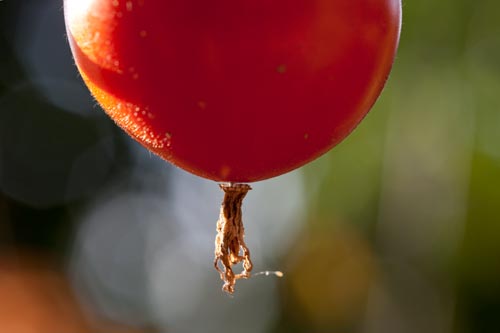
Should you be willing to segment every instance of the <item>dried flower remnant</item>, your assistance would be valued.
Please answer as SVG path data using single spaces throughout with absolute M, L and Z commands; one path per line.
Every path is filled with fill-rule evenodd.
M 243 278 L 249 278 L 253 265 L 250 258 L 250 252 L 244 241 L 244 229 L 242 219 L 242 202 L 247 193 L 252 188 L 246 184 L 219 184 L 220 188 L 224 191 L 224 198 L 221 207 L 219 220 L 217 222 L 217 234 L 215 242 L 215 253 L 214 266 L 220 274 L 221 279 L 224 281 L 223 290 L 231 294 L 234 292 L 234 286 L 237 280 Z M 243 263 L 243 271 L 238 274 L 234 273 L 232 267 L 241 262 Z M 222 270 L 219 266 L 219 261 L 222 265 Z

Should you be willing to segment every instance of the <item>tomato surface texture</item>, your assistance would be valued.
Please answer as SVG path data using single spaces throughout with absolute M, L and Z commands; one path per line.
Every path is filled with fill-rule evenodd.
M 96 99 L 119 126 L 143 145 L 166 160 L 194 174 L 214 180 L 228 182 L 253 182 L 279 175 L 301 166 L 325 153 L 349 134 L 367 113 L 382 90 L 392 65 L 399 38 L 401 15 L 401 0 L 73 0 L 65 0 L 65 18 L 70 45 L 77 65 L 84 80 Z

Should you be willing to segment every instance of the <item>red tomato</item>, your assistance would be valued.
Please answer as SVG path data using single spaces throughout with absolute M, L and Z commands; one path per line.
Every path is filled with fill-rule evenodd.
M 218 181 L 253 182 L 279 175 L 301 166 L 323 154 L 347 136 L 367 113 L 380 93 L 392 65 L 399 38 L 401 13 L 401 0 L 73 0 L 65 0 L 65 13 L 68 35 L 75 60 L 83 78 L 97 100 L 118 125 L 143 145 L 168 161 L 194 174 Z

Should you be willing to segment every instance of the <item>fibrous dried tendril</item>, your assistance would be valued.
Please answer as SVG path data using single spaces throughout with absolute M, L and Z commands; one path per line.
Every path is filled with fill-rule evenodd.
M 251 188 L 248 184 L 219 184 L 220 188 L 224 191 L 224 198 L 221 207 L 219 219 L 217 222 L 217 234 L 215 242 L 215 253 L 214 266 L 220 274 L 221 279 L 224 281 L 223 290 L 231 294 L 234 292 L 234 286 L 237 280 L 241 278 L 249 278 L 253 265 L 250 258 L 250 252 L 244 241 L 244 229 L 242 221 L 242 212 L 241 208 L 243 199 Z M 241 262 L 243 263 L 243 272 L 236 274 L 231 267 Z M 222 268 L 218 266 L 220 261 Z

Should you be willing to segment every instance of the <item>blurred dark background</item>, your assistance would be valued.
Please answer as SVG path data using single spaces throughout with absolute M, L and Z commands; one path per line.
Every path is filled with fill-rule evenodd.
M 259 276 L 239 283 L 233 299 L 220 291 L 221 284 L 211 264 L 218 209 L 222 196 L 215 183 L 194 177 L 174 168 L 138 146 L 109 120 L 90 96 L 77 73 L 66 41 L 61 0 L 0 0 L 0 331 L 9 333 L 190 332 L 358 332 L 376 333 L 401 332 L 500 332 L 500 1 L 433 0 L 405 1 L 401 45 L 390 80 L 375 108 L 347 140 L 323 157 L 300 170 L 278 178 L 254 184 L 245 206 L 246 237 L 257 270 L 279 269 L 286 275 L 281 279 Z

